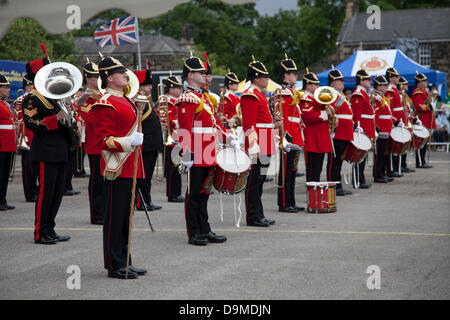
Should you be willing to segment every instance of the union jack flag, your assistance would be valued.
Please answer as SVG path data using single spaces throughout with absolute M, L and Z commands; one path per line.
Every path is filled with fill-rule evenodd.
M 125 44 L 129 43 L 133 44 L 138 42 L 137 37 L 137 30 L 136 23 L 137 21 L 135 16 L 124 16 L 126 17 L 117 18 L 108 23 L 103 25 L 95 30 L 94 34 L 94 38 L 99 48 L 101 48 L 107 45 L 112 45 L 117 46 L 121 44 Z

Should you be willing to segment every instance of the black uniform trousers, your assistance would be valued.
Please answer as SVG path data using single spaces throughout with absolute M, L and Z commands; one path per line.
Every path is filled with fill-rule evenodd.
M 283 161 L 280 161 L 280 165 L 278 179 L 278 185 L 283 187 L 278 187 L 278 206 L 282 208 L 291 207 L 295 207 L 296 203 L 295 198 L 295 182 L 297 170 L 297 165 L 296 160 L 298 151 L 292 150 L 287 152 L 280 151 L 280 158 L 285 157 Z M 283 174 L 284 176 L 284 186 L 283 183 Z M 284 168 L 282 167 L 284 161 Z
M 333 139 L 334 148 L 335 152 L 335 157 L 332 152 L 328 154 L 327 171 L 327 180 L 333 182 L 340 182 L 336 184 L 336 190 L 343 189 L 341 181 L 342 179 L 341 174 L 342 164 L 343 162 L 342 155 L 350 141 L 337 139 Z
M 2 152 L 4 151 L 0 152 L 0 205 L 5 205 L 7 204 L 6 197 L 10 170 L 12 163 L 14 152 Z
M 90 168 L 90 173 L 88 189 L 89 194 L 90 212 L 90 219 L 91 223 L 102 222 L 104 217 L 105 196 L 104 195 L 104 185 L 103 187 L 104 180 L 101 174 L 101 170 L 100 166 L 101 156 L 100 154 L 89 154 L 88 156 Z
M 181 176 L 178 170 L 178 167 L 175 167 L 172 161 L 171 156 L 172 151 L 174 147 L 166 147 L 165 154 L 165 167 L 166 189 L 166 196 L 170 199 L 178 198 L 181 194 Z
M 46 235 L 51 235 L 54 233 L 55 219 L 63 197 L 66 162 L 59 162 L 55 163 L 49 162 L 39 162 L 39 193 L 35 208 L 35 229 L 34 231 L 35 241 Z
M 366 181 L 364 173 L 365 168 L 367 159 L 366 157 L 361 163 L 357 164 L 355 164 L 356 168 L 356 172 L 358 176 L 359 177 L 355 177 L 355 176 L 352 172 L 352 175 L 353 187 L 356 188 L 356 178 L 358 178 L 359 184 L 366 184 Z
M 416 167 L 422 166 L 427 164 L 426 159 L 426 154 L 428 150 L 428 142 L 426 142 L 423 147 L 417 150 L 416 151 Z
M 73 190 L 72 181 L 72 180 L 74 173 L 74 169 L 76 157 L 76 149 L 69 151 L 69 161 L 66 162 L 65 173 L 65 188 L 64 192 L 65 191 Z
M 252 164 L 248 178 L 245 193 L 246 217 L 247 223 L 258 221 L 263 218 L 265 218 L 264 213 L 262 201 L 263 187 L 266 177 L 266 172 L 270 164 L 270 156 L 266 156 L 266 157 L 262 163 L 260 158 L 257 159 L 257 162 Z
M 209 193 L 212 187 L 212 181 L 215 167 L 190 167 L 189 185 L 186 193 L 185 202 L 185 215 L 188 237 L 190 238 L 196 235 L 208 234 L 211 230 L 208 220 L 208 213 L 207 206 L 209 197 Z
M 377 152 L 376 152 L 374 169 L 373 170 L 374 178 L 383 178 L 387 173 L 387 169 L 389 160 L 388 151 L 388 143 L 389 139 L 386 139 L 378 137 L 376 141 L 376 148 Z
M 326 153 L 322 153 L 308 152 L 305 151 L 306 176 L 306 181 L 309 182 L 318 182 L 320 181 L 320 177 L 323 165 L 324 158 Z
M 142 193 L 143 199 L 139 196 L 139 192 L 136 191 L 138 196 L 136 197 L 137 201 L 137 207 L 142 209 L 142 202 L 148 205 L 152 202 L 151 197 L 151 182 L 154 171 L 156 165 L 158 154 L 158 150 L 152 151 L 142 152 L 144 169 L 145 173 L 145 179 L 137 179 L 137 187 Z
M 23 188 L 26 201 L 30 202 L 33 201 L 33 198 L 37 197 L 39 190 L 37 184 L 38 175 L 39 171 L 39 163 L 31 161 L 31 151 L 27 150 L 21 150 L 21 154 L 22 176 Z
M 117 270 L 126 267 L 126 262 L 128 245 L 129 227 L 130 209 L 131 195 L 133 178 L 119 178 L 112 181 L 108 180 L 104 180 L 105 208 L 105 212 L 103 228 L 103 242 L 104 264 L 105 269 L 112 270 Z M 131 253 L 130 255 L 130 266 L 131 264 Z

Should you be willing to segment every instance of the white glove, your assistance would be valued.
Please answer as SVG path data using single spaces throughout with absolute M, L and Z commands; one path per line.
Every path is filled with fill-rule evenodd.
M 289 147 L 285 147 L 284 149 L 288 154 L 291 150 L 291 148 Z
M 188 170 L 193 166 L 193 160 L 189 161 L 182 161 L 182 163 L 185 167 L 187 171 Z
M 358 132 L 363 133 L 363 131 L 362 127 L 358 126 L 355 128 L 355 132 Z
M 398 125 L 398 127 L 402 127 L 401 128 L 405 127 L 405 125 L 401 120 Z
M 327 112 L 323 110 L 324 111 L 320 111 L 320 115 L 319 116 L 323 121 L 327 121 L 328 120 L 328 116 Z
M 423 125 L 421 121 L 422 120 L 417 119 L 415 124 L 418 126 L 422 126 Z
M 240 150 L 240 143 L 238 139 L 234 139 L 230 141 L 231 146 L 233 146 L 235 150 Z
M 134 147 L 139 146 L 143 144 L 143 133 L 142 133 L 135 131 L 134 131 L 131 136 L 131 143 L 130 143 L 132 147 Z

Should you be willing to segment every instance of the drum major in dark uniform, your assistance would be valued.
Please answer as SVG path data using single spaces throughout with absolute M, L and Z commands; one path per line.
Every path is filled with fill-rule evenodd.
M 23 117 L 26 127 L 31 130 L 34 134 L 31 146 L 32 161 L 39 163 L 39 193 L 35 208 L 35 222 L 34 237 L 35 243 L 46 244 L 56 243 L 58 241 L 67 241 L 71 237 L 58 235 L 55 231 L 55 219 L 59 209 L 63 196 L 64 189 L 65 169 L 66 164 L 69 159 L 69 151 L 71 139 L 69 129 L 60 123 L 64 120 L 64 115 L 55 100 L 46 98 L 34 88 L 25 98 L 22 103 Z M 39 70 L 49 62 L 46 58 L 30 62 L 27 65 L 28 74 L 32 73 L 36 75 Z

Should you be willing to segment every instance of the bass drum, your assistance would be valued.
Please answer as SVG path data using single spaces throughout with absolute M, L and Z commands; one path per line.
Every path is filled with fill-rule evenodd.
M 425 144 L 429 138 L 430 134 L 428 130 L 428 129 L 423 126 L 418 126 L 416 125 L 412 127 L 412 142 L 411 147 L 415 150 L 422 148 Z
M 407 152 L 408 148 L 409 148 L 412 137 L 411 133 L 406 128 L 402 127 L 396 127 L 391 130 L 389 142 L 391 154 L 392 153 L 396 155 L 402 155 Z
M 213 181 L 213 186 L 220 192 L 231 195 L 239 193 L 245 189 L 251 165 L 251 161 L 248 155 L 244 151 L 231 148 L 224 148 L 217 153 L 216 157 L 217 165 L 215 169 L 215 175 Z
M 347 146 L 344 151 L 342 155 L 342 160 L 345 160 L 350 163 L 355 163 L 357 164 L 361 162 L 366 158 L 368 153 L 372 146 L 370 139 L 368 136 L 361 132 L 354 132 L 354 138 Z

